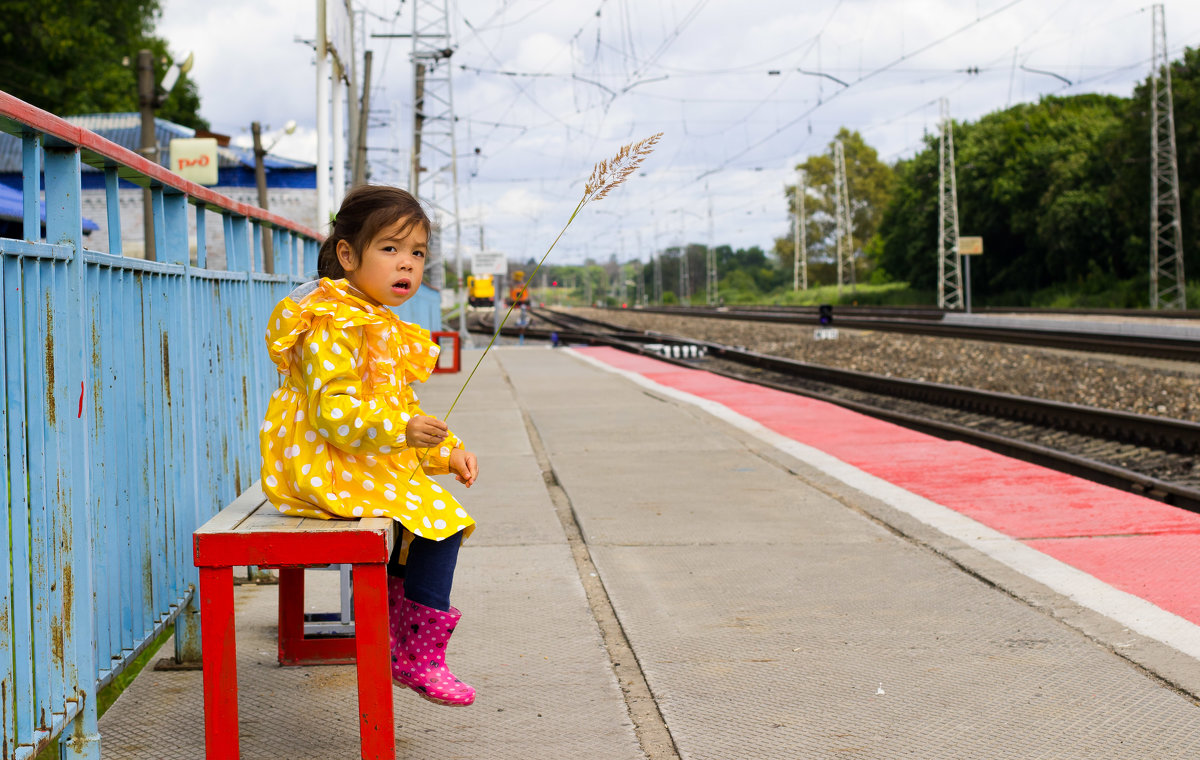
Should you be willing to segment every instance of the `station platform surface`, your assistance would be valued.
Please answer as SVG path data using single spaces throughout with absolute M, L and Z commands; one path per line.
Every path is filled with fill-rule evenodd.
M 489 353 L 448 422 L 480 457 L 480 479 L 472 490 L 449 484 L 479 523 L 461 554 L 452 601 L 464 612 L 447 659 L 458 676 L 479 689 L 475 706 L 455 709 L 429 704 L 408 691 L 395 691 L 397 758 L 688 758 L 1195 758 L 1200 750 L 1200 517 L 961 444 L 944 442 L 830 405 L 607 349 L 502 348 Z M 236 591 L 242 758 L 346 758 L 359 756 L 354 666 L 282 668 L 275 663 L 276 587 L 244 584 Z M 201 673 L 145 670 L 100 720 L 103 758 L 202 758 Z M 437 375 L 419 391 L 424 409 L 441 415 L 466 376 Z M 337 573 L 308 572 L 313 611 L 337 610 Z M 466 351 L 462 362 L 469 371 L 479 352 Z

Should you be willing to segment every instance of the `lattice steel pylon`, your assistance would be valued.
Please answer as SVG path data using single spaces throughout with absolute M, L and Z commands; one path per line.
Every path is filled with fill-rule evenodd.
M 688 255 L 688 246 L 685 239 L 681 246 L 680 269 L 680 284 L 679 301 L 682 305 L 686 305 L 690 304 L 691 298 L 691 288 Z
M 793 290 L 808 290 L 807 269 L 807 245 L 805 207 L 806 185 L 806 172 L 801 169 L 797 169 L 797 182 L 794 189 L 794 267 Z
M 938 307 L 948 309 L 964 309 L 964 302 L 961 257 L 958 244 L 959 235 L 952 124 L 949 114 L 948 99 L 940 98 L 939 222 L 938 265 Z
M 835 211 L 837 250 L 837 287 L 839 296 L 845 283 L 853 289 L 857 283 L 854 268 L 854 253 L 852 219 L 850 215 L 850 207 L 848 185 L 843 142 L 837 139 L 834 143 L 835 196 Z
M 1150 304 L 1153 309 L 1186 309 L 1186 296 L 1178 172 L 1169 53 L 1167 48 L 1164 9 L 1163 4 L 1154 4 L 1152 8 L 1151 127 Z
M 457 159 L 450 59 L 453 53 L 447 0 L 413 0 L 412 60 L 414 68 L 414 134 L 412 164 L 410 171 L 410 191 L 431 207 L 434 225 L 429 247 L 429 258 L 426 264 L 426 281 L 437 290 L 445 286 L 443 265 L 446 235 L 452 234 L 457 286 L 462 291 L 461 231 L 459 215 L 457 176 Z
M 706 266 L 707 270 L 706 283 L 706 303 L 710 306 L 718 306 L 719 299 L 718 275 L 716 257 L 716 250 L 713 244 L 714 240 L 712 203 L 710 194 L 708 198 L 708 241 L 706 253 Z M 706 182 L 706 193 L 708 188 Z

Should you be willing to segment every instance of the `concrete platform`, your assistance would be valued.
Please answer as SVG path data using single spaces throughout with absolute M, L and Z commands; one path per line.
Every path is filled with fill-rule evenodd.
M 698 760 L 745 758 L 1189 758 L 1200 756 L 1200 713 L 1190 680 L 1198 667 L 1195 658 L 1138 635 L 866 493 L 840 471 L 836 477 L 676 397 L 597 367 L 568 350 L 504 347 L 490 354 L 448 422 L 480 456 L 481 479 L 470 491 L 452 486 L 480 524 L 461 556 L 453 601 L 465 613 L 447 658 L 458 675 L 480 690 L 474 707 L 442 708 L 396 690 L 398 758 L 684 758 Z M 275 588 L 243 585 L 237 592 L 242 757 L 249 758 L 357 758 L 353 667 L 280 668 L 275 662 Z M 103 758 L 202 758 L 201 674 L 145 671 L 100 721 Z M 466 375 L 435 376 L 421 393 L 424 408 L 440 415 Z M 310 608 L 336 610 L 336 573 L 310 573 Z M 478 352 L 463 354 L 468 370 Z

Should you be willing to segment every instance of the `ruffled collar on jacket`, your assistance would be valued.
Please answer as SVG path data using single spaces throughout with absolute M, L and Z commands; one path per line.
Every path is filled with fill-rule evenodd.
M 270 357 L 281 373 L 288 374 L 291 368 L 292 350 L 309 331 L 327 325 L 339 329 L 362 327 L 366 335 L 368 369 L 377 382 L 396 375 L 396 358 L 406 380 L 422 382 L 427 380 L 436 365 L 440 347 L 431 340 L 429 331 L 400 319 L 388 308 L 367 301 L 356 292 L 345 279 L 334 280 L 322 278 L 315 289 L 298 302 L 286 297 L 276 305 L 269 319 L 266 340 Z

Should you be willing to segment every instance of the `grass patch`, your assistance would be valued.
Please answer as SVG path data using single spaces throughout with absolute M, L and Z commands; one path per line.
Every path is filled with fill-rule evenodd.
M 98 716 L 102 716 L 132 682 L 144 667 L 155 657 L 162 646 L 174 633 L 174 624 L 168 626 L 123 671 L 98 693 L 97 698 Z M 60 760 L 58 741 L 54 741 L 36 756 L 35 760 Z

